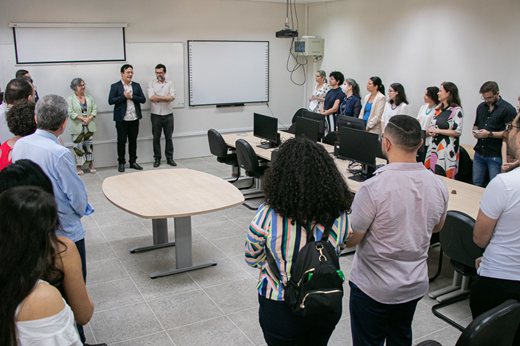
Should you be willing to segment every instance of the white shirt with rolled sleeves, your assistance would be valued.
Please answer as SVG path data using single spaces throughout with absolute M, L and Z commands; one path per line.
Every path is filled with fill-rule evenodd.
M 449 194 L 444 181 L 429 171 L 420 163 L 405 163 L 395 162 L 376 170 L 377 175 L 362 184 L 355 196 L 350 216 L 352 228 L 355 232 L 366 233 L 363 240 L 359 243 L 354 257 L 350 280 L 369 297 L 382 304 L 402 304 L 421 297 L 427 293 L 429 284 L 426 260 L 433 228 L 446 217 Z
M 136 113 L 134 101 L 131 99 L 127 99 L 127 104 L 126 113 L 123 120 L 126 121 L 133 121 L 138 119 Z M 123 79 L 122 82 L 124 89 L 124 91 L 132 95 L 133 91 L 131 81 L 128 85 L 124 83 Z
M 164 82 L 160 82 L 156 79 L 153 80 L 148 83 L 148 97 L 150 100 L 153 95 L 162 96 L 167 96 L 169 95 L 175 98 L 175 91 L 173 83 L 171 80 L 164 80 Z M 151 113 L 158 115 L 168 115 L 173 113 L 172 102 L 151 102 Z

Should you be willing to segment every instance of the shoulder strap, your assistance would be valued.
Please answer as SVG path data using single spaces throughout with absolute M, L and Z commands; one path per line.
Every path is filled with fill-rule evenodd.
M 334 224 L 335 220 L 331 221 L 333 222 L 328 222 L 326 223 L 324 231 L 320 240 L 321 241 L 327 241 L 327 240 L 329 236 L 331 231 L 332 231 L 332 227 Z

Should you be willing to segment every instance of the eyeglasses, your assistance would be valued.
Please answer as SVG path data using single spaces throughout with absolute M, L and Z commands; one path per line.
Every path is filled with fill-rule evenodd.
M 391 141 L 390 141 L 388 137 L 385 137 L 383 133 L 381 136 L 381 139 L 385 139 L 392 145 L 393 145 Z
M 512 129 L 513 127 L 519 129 L 520 129 L 520 127 L 518 126 L 512 125 L 512 123 L 508 123 L 507 125 L 506 123 L 505 132 L 509 133 Z
M 487 102 L 488 101 L 494 101 L 496 96 L 496 94 L 490 97 L 487 97 L 481 96 L 481 99 Z

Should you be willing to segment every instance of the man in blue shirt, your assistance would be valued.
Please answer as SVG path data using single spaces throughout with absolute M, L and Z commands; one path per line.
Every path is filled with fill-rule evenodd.
M 37 129 L 34 134 L 21 138 L 15 143 L 12 153 L 12 161 L 14 162 L 20 159 L 28 159 L 38 164 L 52 181 L 55 198 L 58 206 L 61 229 L 57 230 L 56 234 L 70 239 L 75 242 L 81 257 L 83 274 L 84 279 L 86 280 L 85 246 L 84 242 L 85 230 L 81 223 L 81 217 L 92 214 L 94 210 L 88 202 L 87 192 L 83 183 L 77 174 L 74 160 L 70 150 L 60 144 L 58 137 L 64 133 L 68 116 L 68 105 L 65 99 L 57 95 L 46 95 L 37 103 L 35 111 L 36 115 Z M 81 329 L 80 336 L 84 343 L 84 336 Z

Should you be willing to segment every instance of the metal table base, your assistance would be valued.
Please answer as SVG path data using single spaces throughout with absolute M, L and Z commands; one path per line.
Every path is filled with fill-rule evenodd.
M 190 216 L 174 218 L 175 242 L 168 242 L 168 234 L 167 219 L 156 219 L 152 220 L 153 232 L 153 245 L 150 246 L 138 247 L 130 249 L 131 253 L 146 251 L 172 246 L 176 246 L 176 268 L 157 271 L 149 275 L 153 279 L 160 277 L 166 276 L 217 265 L 216 261 L 201 262 L 194 264 L 192 258 L 192 243 L 191 220 Z

